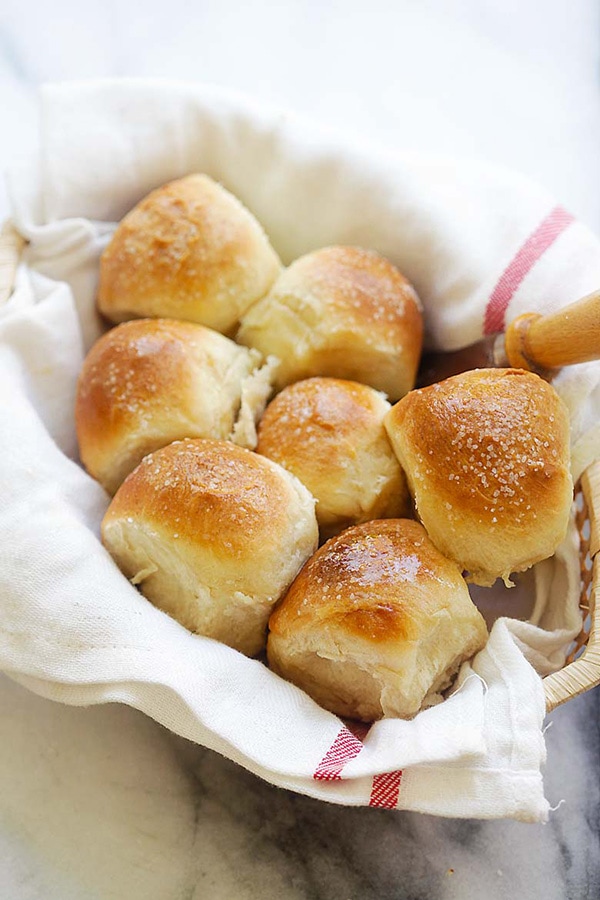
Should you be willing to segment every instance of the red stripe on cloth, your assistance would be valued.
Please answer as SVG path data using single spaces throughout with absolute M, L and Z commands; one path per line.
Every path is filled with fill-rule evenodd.
M 555 207 L 523 244 L 513 259 L 502 274 L 490 298 L 485 311 L 484 332 L 487 335 L 502 331 L 504 327 L 505 312 L 512 298 L 525 277 L 539 259 L 575 218 L 562 207 Z
M 402 773 L 401 769 L 393 772 L 376 775 L 373 780 L 369 806 L 383 808 L 392 809 L 396 808 L 398 802 Z
M 358 755 L 363 748 L 362 742 L 350 732 L 348 728 L 344 726 L 337 735 L 333 743 L 318 765 L 313 775 L 313 780 L 326 781 L 334 781 L 341 780 L 341 773 L 344 766 Z

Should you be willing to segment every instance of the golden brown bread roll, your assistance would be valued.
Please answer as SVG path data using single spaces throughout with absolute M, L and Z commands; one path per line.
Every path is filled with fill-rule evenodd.
M 472 602 L 457 565 L 441 556 L 419 524 L 410 520 L 376 520 L 353 527 L 327 542 L 306 564 L 269 620 L 268 657 L 272 669 L 300 687 L 322 706 L 341 716 L 370 721 L 386 716 L 408 718 L 417 713 L 422 706 L 436 701 L 439 692 L 449 686 L 461 663 L 483 647 L 488 636 L 484 620 Z
M 314 377 L 288 386 L 268 406 L 259 424 L 257 451 L 288 469 L 306 486 L 317 500 L 316 512 L 322 538 L 328 537 L 351 525 L 371 519 L 406 515 L 411 507 L 404 475 L 393 452 L 383 425 L 383 418 L 391 406 L 381 394 L 368 386 L 347 380 Z
M 390 262 L 375 252 L 354 247 L 327 247 L 300 258 L 281 274 L 266 297 L 251 308 L 242 319 L 238 340 L 267 354 L 274 354 L 282 361 L 277 376 L 278 388 L 313 375 L 325 375 L 358 381 L 383 391 L 394 401 L 413 388 L 422 344 L 422 320 L 418 298 L 412 286 Z
M 297 479 L 270 460 L 226 442 L 199 439 L 176 442 L 146 457 L 115 494 L 102 523 L 102 540 L 124 574 L 157 606 L 192 631 L 216 639 L 251 656 L 264 648 L 269 612 L 316 547 L 318 534 L 313 499 Z
M 279 273 L 281 264 L 259 223 L 235 197 L 207 176 L 198 174 L 188 176 L 159 188 L 148 195 L 122 220 L 101 259 L 98 303 L 100 311 L 114 323 L 141 317 L 169 317 L 200 323 L 225 333 L 230 333 L 248 307 L 266 294 Z
M 511 572 L 520 572 L 551 555 L 566 534 L 573 489 L 569 466 L 569 421 L 566 407 L 553 388 L 536 375 L 515 369 L 481 369 L 460 374 L 405 396 L 386 416 L 385 423 L 392 445 L 405 471 L 418 514 L 429 535 L 441 552 L 455 560 L 476 584 L 491 585 L 498 576 L 507 581 Z
M 261 413 L 271 390 L 271 362 L 260 368 L 261 354 L 239 346 L 219 333 L 195 324 L 163 319 L 147 319 L 124 323 L 105 334 L 92 348 L 86 358 L 78 382 L 76 405 L 76 425 L 81 458 L 88 471 L 112 494 L 145 455 L 177 439 L 188 437 L 230 438 L 241 444 L 255 447 L 254 417 Z

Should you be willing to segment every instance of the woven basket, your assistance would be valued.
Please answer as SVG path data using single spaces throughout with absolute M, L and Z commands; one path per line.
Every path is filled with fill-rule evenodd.
M 575 490 L 576 522 L 580 540 L 580 557 L 581 587 L 580 604 L 583 622 L 581 631 L 572 643 L 564 668 L 543 679 L 547 713 L 575 696 L 585 692 L 600 683 L 600 604 L 598 595 L 600 586 L 600 460 L 592 464 L 583 475 Z M 8 301 L 13 289 L 17 267 L 25 242 L 10 224 L 6 223 L 0 232 L 0 306 Z

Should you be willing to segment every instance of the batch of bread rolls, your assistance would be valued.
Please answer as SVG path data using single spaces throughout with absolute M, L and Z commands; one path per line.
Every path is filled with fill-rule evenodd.
M 485 645 L 488 630 L 467 589 L 467 580 L 487 586 L 550 556 L 565 535 L 572 499 L 567 410 L 552 387 L 536 375 L 513 369 L 477 369 L 413 391 L 422 346 L 422 307 L 414 289 L 392 263 L 369 249 L 333 246 L 313 251 L 284 268 L 259 223 L 240 201 L 206 175 L 191 175 L 151 192 L 119 224 L 101 259 L 98 305 L 102 315 L 114 324 L 89 351 L 78 382 L 76 421 L 81 461 L 112 497 L 101 527 L 103 543 L 125 576 L 154 604 L 194 633 L 218 640 L 251 657 L 265 653 L 269 667 L 336 714 L 369 722 L 387 716 L 407 718 L 440 699 L 462 664 Z

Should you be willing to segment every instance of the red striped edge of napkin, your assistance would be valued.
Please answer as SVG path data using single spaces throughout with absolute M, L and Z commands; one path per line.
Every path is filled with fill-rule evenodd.
M 402 774 L 402 770 L 398 770 L 374 776 L 369 806 L 392 809 L 396 807 L 398 803 Z
M 522 245 L 502 274 L 490 298 L 485 311 L 484 334 L 488 335 L 503 331 L 505 322 L 505 313 L 512 298 L 528 273 L 545 252 L 574 220 L 574 216 L 558 205 L 542 221 Z
M 360 753 L 364 746 L 363 742 L 369 732 L 369 726 L 353 723 L 348 726 L 342 726 L 335 739 L 319 763 L 313 775 L 314 780 L 321 781 L 342 781 L 342 772 L 345 766 Z M 387 773 L 379 774 L 373 777 L 369 806 L 392 809 L 397 807 L 402 776 L 401 769 Z

